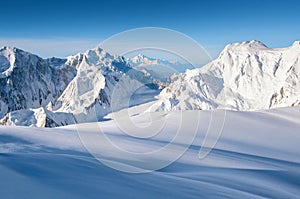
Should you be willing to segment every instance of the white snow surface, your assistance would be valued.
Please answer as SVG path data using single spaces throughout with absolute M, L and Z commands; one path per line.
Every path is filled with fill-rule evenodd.
M 138 139 L 123 133 L 113 119 L 107 121 L 99 122 L 98 125 L 115 144 L 128 151 L 142 153 L 158 149 L 172 140 L 176 131 L 176 126 L 180 121 L 182 114 L 190 118 L 185 126 L 187 136 L 195 129 L 190 129 L 194 122 L 199 122 L 197 134 L 192 144 L 182 157 L 168 167 L 145 174 L 132 174 L 120 172 L 112 169 L 99 162 L 89 154 L 83 146 L 76 130 L 76 126 L 69 126 L 56 128 L 0 127 L 0 192 L 1 198 L 140 198 L 260 198 L 299 198 L 300 192 L 300 147 L 299 143 L 300 137 L 300 109 L 296 107 L 271 109 L 267 111 L 241 112 L 227 111 L 224 128 L 220 138 L 211 153 L 204 159 L 198 159 L 199 150 L 208 127 L 212 111 L 176 111 L 167 113 L 159 112 L 149 113 L 153 123 L 166 119 L 166 124 L 161 134 L 147 139 Z M 130 108 L 131 119 L 138 125 L 143 125 L 146 121 L 143 111 L 153 104 L 153 102 Z M 104 151 L 109 154 L 107 158 L 111 161 L 130 164 L 126 157 L 120 158 L 117 154 L 113 154 L 108 146 L 102 146 Z M 100 133 L 91 124 L 80 124 L 85 133 L 95 134 Z M 158 156 L 155 161 L 164 161 L 166 157 Z M 195 121 L 194 113 L 200 113 L 200 119 Z M 186 139 L 181 139 L 177 144 L 184 144 Z M 140 131 L 141 136 L 147 132 Z M 139 161 L 148 161 L 141 158 Z M 98 143 L 101 147 L 101 139 Z
M 158 110 L 182 110 L 203 109 L 201 110 L 220 109 L 239 110 L 246 111 L 266 109 L 279 107 L 298 106 L 300 105 L 300 42 L 296 41 L 292 46 L 286 48 L 276 49 L 269 48 L 260 42 L 255 40 L 246 42 L 230 44 L 222 51 L 218 58 L 201 68 L 187 71 L 174 77 L 171 84 L 163 90 L 158 97 L 161 100 L 154 106 Z

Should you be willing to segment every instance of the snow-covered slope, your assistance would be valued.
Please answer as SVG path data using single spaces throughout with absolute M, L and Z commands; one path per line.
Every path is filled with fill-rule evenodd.
M 154 108 L 158 110 L 204 109 L 213 109 L 218 108 L 236 110 L 253 110 L 266 109 L 278 107 L 299 106 L 300 102 L 300 42 L 298 41 L 289 47 L 280 49 L 271 49 L 267 47 L 259 41 L 250 41 L 239 43 L 231 44 L 225 47 L 218 58 L 210 63 L 199 69 L 189 70 L 174 77 L 173 82 L 160 93 L 158 102 Z
M 105 121 L 94 125 L 88 124 L 80 124 L 86 133 L 90 134 L 90 139 L 98 139 L 99 127 L 103 129 L 114 144 L 128 151 L 143 153 L 154 151 L 169 143 L 175 135 L 174 124 L 180 123 L 182 113 L 189 118 L 184 130 L 188 134 L 195 130 L 189 128 L 199 121 L 199 128 L 194 141 L 182 157 L 168 167 L 146 174 L 130 174 L 114 170 L 99 162 L 87 153 L 81 142 L 75 126 L 62 127 L 51 129 L 16 127 L 0 127 L 0 192 L 1 198 L 76 198 L 180 198 L 215 198 L 281 198 L 298 199 L 300 194 L 300 147 L 299 142 L 300 116 L 299 108 L 294 107 L 258 112 L 234 112 L 228 111 L 224 128 L 220 139 L 212 152 L 205 159 L 199 160 L 198 155 L 201 144 L 211 118 L 211 111 L 200 111 L 201 121 L 194 117 L 195 111 L 174 112 L 166 113 L 157 112 L 152 115 L 153 123 L 168 120 L 165 127 L 160 135 L 147 139 L 135 138 L 123 133 L 114 121 Z M 132 164 L 136 162 L 150 161 L 142 156 L 134 161 L 128 161 L 126 156 L 120 157 L 113 153 L 108 146 L 99 144 L 108 154 L 107 160 L 122 164 Z M 138 125 L 144 125 L 143 115 L 136 115 L 131 117 Z M 162 155 L 157 155 L 155 161 L 165 161 L 166 157 Z M 184 146 L 185 139 L 177 140 L 179 146 Z M 147 132 L 141 130 L 141 134 Z

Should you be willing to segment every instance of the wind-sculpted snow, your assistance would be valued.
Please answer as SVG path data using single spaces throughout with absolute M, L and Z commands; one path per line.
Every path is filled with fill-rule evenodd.
M 300 86 L 299 82 L 300 74 L 300 42 L 295 42 L 291 47 L 279 49 L 270 49 L 260 42 L 256 41 L 237 43 L 226 46 L 217 59 L 199 69 L 189 70 L 174 77 L 171 84 L 163 90 L 159 96 L 159 101 L 155 106 L 157 110 L 172 110 L 201 109 L 208 110 L 217 108 L 221 109 L 240 110 L 244 111 L 266 109 L 278 107 L 300 106 Z
M 298 198 L 300 194 L 300 150 L 299 146 L 300 112 L 299 108 L 295 107 L 256 112 L 227 112 L 225 125 L 221 136 L 216 146 L 206 158 L 199 160 L 198 155 L 211 115 L 212 111 L 200 111 L 201 118 L 195 140 L 182 157 L 169 166 L 146 174 L 130 174 L 117 171 L 105 166 L 88 154 L 82 145 L 77 133 L 76 126 L 71 126 L 48 129 L 19 127 L 0 127 L 0 134 L 0 193 L 3 198 L 122 198 L 243 198 Z M 107 135 L 115 145 L 133 153 L 146 153 L 160 148 L 170 142 L 175 135 L 173 127 L 169 125 L 162 134 L 146 139 L 135 138 L 125 134 L 120 130 L 114 120 L 98 122 L 99 127 L 104 130 Z M 152 114 L 152 123 L 166 119 L 177 125 L 182 112 L 175 111 L 167 113 L 157 112 Z M 107 160 L 122 164 L 134 164 L 125 157 L 120 157 L 112 153 L 109 147 L 102 145 L 103 151 L 107 153 Z M 99 132 L 89 124 L 80 124 L 85 131 L 91 135 L 91 139 L 96 139 Z M 138 111 L 130 117 L 139 125 L 144 125 L 145 121 L 144 115 Z M 164 161 L 166 157 L 162 155 L 156 157 L 156 161 Z M 184 113 L 191 116 L 190 121 L 193 122 L 193 112 L 184 111 Z M 185 129 L 187 133 L 194 130 L 187 124 Z M 177 144 L 184 145 L 186 139 L 181 139 Z M 142 158 L 135 161 L 148 161 Z M 101 147 L 101 139 L 98 143 Z

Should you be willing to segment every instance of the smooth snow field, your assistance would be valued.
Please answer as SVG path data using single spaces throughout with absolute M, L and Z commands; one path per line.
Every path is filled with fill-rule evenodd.
M 116 123 L 113 116 L 107 116 L 106 120 L 97 124 L 102 131 L 106 133 L 111 142 L 129 152 L 141 154 L 157 150 L 170 142 L 183 146 L 187 145 L 184 135 L 181 139 L 172 139 L 179 124 L 187 135 L 194 131 L 195 113 L 200 114 L 197 118 L 199 125 L 192 143 L 180 158 L 168 166 L 162 168 L 152 172 L 135 174 L 115 170 L 99 161 L 91 155 L 83 145 L 79 137 L 84 133 L 89 134 L 97 133 L 99 129 L 95 128 L 95 124 L 84 124 L 54 128 L 0 127 L 0 197 L 5 199 L 14 198 L 124 198 L 230 198 L 280 198 L 287 199 L 300 197 L 300 107 L 284 108 L 253 112 L 241 112 L 227 111 L 223 130 L 217 143 L 210 153 L 202 160 L 198 157 L 201 144 L 209 126 L 212 111 L 197 111 L 141 113 L 134 106 L 130 110 L 131 118 L 140 129 L 147 129 L 145 124 L 150 121 L 154 124 L 158 122 L 165 121 L 161 134 L 151 137 L 147 137 L 146 132 L 139 132 L 146 138 L 135 138 L 122 132 L 122 128 Z M 149 160 L 142 158 L 132 160 L 115 153 L 111 150 L 109 145 L 102 146 L 99 139 L 99 147 L 106 155 L 102 157 L 111 162 L 130 165 L 133 161 L 148 164 Z M 172 155 L 177 151 L 170 151 L 156 156 L 154 161 L 161 161 L 168 160 L 168 154 Z M 178 122 L 183 115 L 186 119 L 182 125 Z M 78 126 L 81 131 L 79 135 L 77 130 Z

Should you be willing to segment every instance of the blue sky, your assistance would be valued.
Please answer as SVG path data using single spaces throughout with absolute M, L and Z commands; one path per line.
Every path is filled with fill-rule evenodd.
M 266 0 L 255 0 L 249 1 L 235 0 L 217 1 L 213 0 L 207 1 L 174 0 L 170 1 L 162 0 L 158 1 L 152 0 L 127 1 L 123 0 L 91 1 L 86 0 L 60 1 L 56 0 L 48 1 L 35 0 L 13 1 L 6 0 L 0 2 L 0 45 L 13 45 L 36 53 L 44 57 L 51 56 L 64 56 L 93 47 L 103 40 L 115 34 L 129 29 L 143 27 L 161 27 L 173 29 L 189 36 L 204 46 L 215 57 L 224 46 L 229 43 L 255 39 L 261 41 L 270 47 L 282 47 L 291 45 L 294 41 L 300 39 L 300 2 L 295 0 L 276 1 Z

